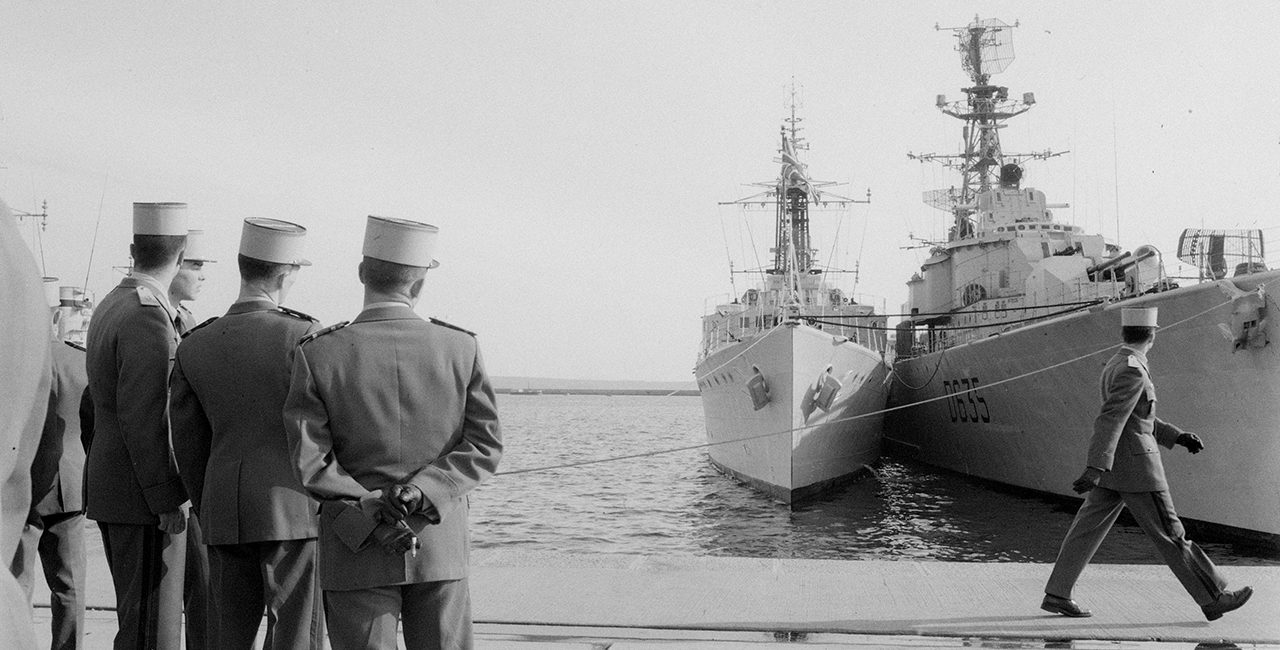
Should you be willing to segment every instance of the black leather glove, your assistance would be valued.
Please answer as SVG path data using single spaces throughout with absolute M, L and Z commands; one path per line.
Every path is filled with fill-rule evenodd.
M 402 519 L 421 510 L 424 502 L 424 496 L 418 487 L 408 484 L 392 485 L 384 490 L 382 497 L 385 509 L 398 515 L 396 519 Z
M 389 555 L 402 555 L 411 551 L 416 552 L 419 542 L 411 529 L 402 521 L 395 524 L 379 523 L 371 533 L 378 545 Z
M 400 509 L 391 507 L 382 490 L 376 490 L 368 493 L 359 499 L 358 505 L 363 514 L 373 520 L 388 524 L 393 524 L 405 518 Z
M 1196 433 L 1187 432 L 1179 434 L 1174 443 L 1183 446 L 1192 454 L 1197 454 L 1206 447 L 1203 442 Z
M 1073 491 L 1079 494 L 1085 493 L 1095 488 L 1099 483 L 1102 473 L 1099 469 L 1092 467 L 1087 467 L 1079 478 L 1073 482 Z

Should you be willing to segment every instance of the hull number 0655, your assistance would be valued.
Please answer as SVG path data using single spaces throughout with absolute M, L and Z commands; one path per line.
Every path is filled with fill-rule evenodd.
M 955 380 L 946 380 L 942 382 L 944 389 L 949 398 L 945 400 L 951 422 L 989 423 L 991 421 L 989 409 L 984 397 L 979 395 L 979 380 L 975 377 Z

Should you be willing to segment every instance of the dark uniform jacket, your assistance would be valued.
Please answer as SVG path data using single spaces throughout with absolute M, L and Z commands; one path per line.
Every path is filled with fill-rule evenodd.
M 174 307 L 176 314 L 174 321 L 177 334 L 181 337 L 196 327 L 198 324 L 193 313 L 186 307 L 177 303 Z
M 232 544 L 312 538 L 318 536 L 317 502 L 309 496 L 297 478 L 281 415 L 289 384 L 292 356 L 298 340 L 318 327 L 316 321 L 296 312 L 283 311 L 268 299 L 234 303 L 226 314 L 191 331 L 179 344 L 170 382 L 170 402 L 175 454 L 183 481 L 197 510 L 206 544 Z
M 84 349 L 74 344 L 55 341 L 52 345 L 52 380 L 48 410 L 41 439 L 31 468 L 32 486 L 32 513 L 42 516 L 78 512 L 84 510 L 83 483 L 85 452 L 81 442 L 80 403 L 87 381 Z
M 502 448 L 494 395 L 473 335 L 450 326 L 421 319 L 408 305 L 372 306 L 346 327 L 319 336 L 300 345 L 295 355 L 291 385 L 284 416 L 303 484 L 321 500 L 320 568 L 323 589 L 340 590 L 465 578 L 468 571 L 467 493 L 495 472 Z M 417 486 L 438 510 L 441 522 L 431 526 L 421 514 L 406 519 L 423 546 L 415 555 L 392 556 L 380 548 L 369 535 L 375 525 L 351 502 L 371 491 L 408 481 Z
M 1158 445 L 1172 448 L 1182 430 L 1155 417 L 1156 393 L 1148 371 L 1147 360 L 1143 353 L 1125 346 L 1108 361 L 1101 376 L 1102 408 L 1096 420 L 1088 454 L 1088 465 L 1105 471 L 1099 483 L 1101 487 L 1124 492 L 1164 491 L 1168 489 Z
M 155 279 L 138 273 L 127 277 L 99 303 L 88 331 L 86 359 L 89 391 L 93 404 L 94 434 L 87 461 L 86 496 L 87 516 L 100 522 L 141 525 L 158 523 L 158 514 L 172 512 L 187 500 L 171 451 L 167 411 L 167 380 L 171 358 L 178 342 L 173 322 L 174 314 L 166 299 L 165 290 Z

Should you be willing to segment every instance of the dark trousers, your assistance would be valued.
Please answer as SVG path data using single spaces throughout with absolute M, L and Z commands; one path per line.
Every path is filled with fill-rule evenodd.
M 119 524 L 99 522 L 108 567 L 111 573 L 116 598 L 118 627 L 114 643 L 115 650 L 177 649 L 181 647 L 182 582 L 185 569 L 185 535 L 167 535 L 154 525 Z
M 262 650 L 322 649 L 324 619 L 317 567 L 317 543 L 315 538 L 306 539 L 209 546 L 211 599 L 210 616 L 211 629 L 210 648 L 229 649 L 252 649 L 264 611 L 268 620 Z
M 183 608 L 185 620 L 185 637 L 187 650 L 203 650 L 211 648 L 216 650 L 217 646 L 209 643 L 209 555 L 204 544 L 198 519 L 193 508 L 188 517 L 186 534 L 186 562 L 183 587 Z
M 14 564 L 15 574 L 29 600 L 34 589 L 36 555 L 40 558 L 45 579 L 51 594 L 51 646 L 54 650 L 79 648 L 82 642 L 85 611 L 85 577 L 86 573 L 85 534 L 86 519 L 83 512 L 43 515 L 32 514 L 24 529 Z
M 325 613 L 332 650 L 371 650 L 397 647 L 397 622 L 403 621 L 404 647 L 408 650 L 470 650 L 473 646 L 472 627 L 468 581 L 464 580 L 429 582 L 346 591 L 324 590 Z
M 1186 539 L 1184 528 L 1177 516 L 1168 492 L 1121 492 L 1099 487 L 1088 492 L 1067 533 L 1045 589 L 1045 593 L 1065 598 L 1071 598 L 1073 588 L 1078 578 L 1095 553 L 1122 510 L 1127 506 L 1139 525 L 1185 589 L 1199 605 L 1209 604 L 1220 596 L 1226 584 L 1214 565 L 1196 544 Z

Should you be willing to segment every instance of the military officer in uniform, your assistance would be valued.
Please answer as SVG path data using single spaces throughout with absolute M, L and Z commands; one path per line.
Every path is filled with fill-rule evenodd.
M 244 220 L 238 258 L 241 281 L 240 294 L 224 316 L 207 321 L 188 334 L 179 345 L 170 382 L 170 401 L 175 453 L 181 475 L 202 523 L 211 569 L 210 648 L 252 648 L 265 609 L 268 614 L 264 649 L 320 649 L 324 634 L 317 565 L 317 506 L 297 478 L 280 414 L 289 384 L 292 356 L 298 340 L 319 327 L 313 318 L 280 306 L 302 266 L 311 264 L 301 254 L 306 229 L 295 224 L 274 219 L 254 218 Z
M 15 574 L 30 599 L 34 587 L 36 558 L 38 554 L 51 598 L 51 648 L 80 648 L 84 631 L 86 558 L 83 483 L 85 452 L 80 440 L 80 403 L 87 381 L 85 366 L 85 349 L 76 343 L 54 339 L 52 343 L 52 381 L 43 431 L 31 469 L 32 489 L 31 509 L 15 561 Z
M 179 271 L 170 284 L 168 293 L 169 301 L 178 314 L 175 325 L 180 337 L 197 325 L 194 315 L 183 302 L 197 300 L 206 280 L 204 268 L 205 264 L 217 262 L 208 253 L 203 230 L 189 230 L 187 234 L 187 245 Z
M 186 537 L 186 567 L 184 579 L 183 607 L 186 624 L 184 628 L 187 650 L 201 650 L 211 646 L 206 643 L 209 624 L 209 559 L 205 545 L 197 512 L 193 509 L 188 515 Z M 195 301 L 202 291 L 206 278 L 204 271 L 205 264 L 216 262 L 209 254 L 203 230 L 190 229 L 187 234 L 187 244 L 179 270 L 169 286 L 168 298 L 177 313 L 174 323 L 178 336 L 183 337 L 197 325 L 195 317 L 183 301 Z M 179 440 L 186 434 L 181 428 L 174 427 L 174 437 Z
M 495 472 L 503 448 L 494 396 L 473 334 L 434 319 L 424 320 L 414 312 L 428 269 L 439 265 L 433 254 L 438 228 L 407 220 L 368 217 L 358 277 L 364 286 L 364 308 L 350 325 L 330 327 L 304 339 L 295 352 L 291 386 L 284 413 L 301 481 L 321 501 L 320 562 L 329 638 L 334 650 L 395 647 L 398 620 L 408 648 L 472 648 L 468 566 L 468 493 Z
M 1172 448 L 1179 444 L 1195 455 L 1206 447 L 1195 433 L 1185 432 L 1155 416 L 1156 392 L 1150 376 L 1146 354 L 1153 344 L 1157 327 L 1157 308 L 1124 308 L 1121 312 L 1123 346 L 1107 363 L 1101 375 L 1102 408 L 1094 423 L 1085 472 L 1073 484 L 1074 491 L 1087 494 L 1066 535 L 1045 589 L 1042 609 L 1072 617 L 1086 617 L 1092 614 L 1071 599 L 1075 582 L 1126 505 L 1188 593 L 1211 621 L 1243 605 L 1253 593 L 1250 587 L 1227 592 L 1225 580 L 1197 545 L 1185 538 L 1184 529 L 1174 509 L 1157 445 Z
M 86 463 L 86 516 L 98 522 L 115 592 L 119 628 L 115 640 L 115 648 L 177 648 L 181 642 L 181 617 L 187 496 L 173 460 L 167 411 L 167 384 L 170 362 L 179 340 L 173 323 L 177 313 L 167 299 L 168 286 L 179 269 L 187 233 L 186 205 L 181 203 L 135 203 L 133 210 L 133 270 L 99 304 L 88 331 L 86 364 L 89 394 L 92 401 L 94 434 Z

